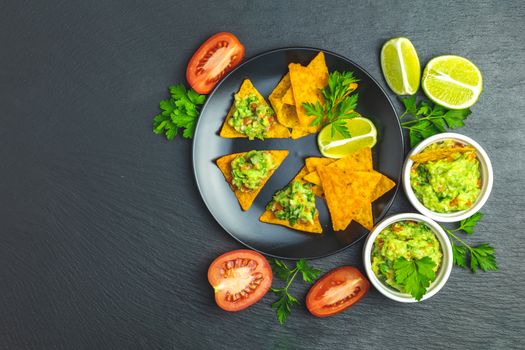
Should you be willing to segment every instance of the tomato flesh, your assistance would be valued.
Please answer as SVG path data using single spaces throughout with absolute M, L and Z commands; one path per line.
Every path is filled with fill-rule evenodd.
M 337 314 L 347 309 L 364 297 L 369 289 L 370 284 L 366 277 L 356 268 L 351 266 L 345 266 L 335 269 L 327 273 L 312 286 L 309 291 L 306 298 L 306 304 L 308 309 L 314 316 L 321 317 L 325 317 Z
M 208 281 L 214 289 L 216 302 L 219 307 L 227 311 L 239 311 L 252 305 L 262 298 L 267 292 L 271 285 L 273 276 L 271 268 L 268 262 L 264 256 L 254 251 L 248 250 L 235 250 L 224 254 L 215 259 L 211 264 L 208 271 Z
M 221 32 L 212 36 L 202 44 L 189 61 L 186 72 L 186 78 L 191 87 L 197 92 L 201 94 L 208 94 L 222 78 L 242 61 L 245 51 L 244 47 L 233 33 Z

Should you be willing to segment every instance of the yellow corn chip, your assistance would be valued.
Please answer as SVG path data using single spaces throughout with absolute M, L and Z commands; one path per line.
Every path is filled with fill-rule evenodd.
M 328 83 L 329 72 L 325 62 L 323 51 L 319 53 L 310 63 L 308 67 L 304 67 L 299 64 L 292 63 L 289 66 L 291 85 L 297 113 L 299 120 L 303 126 L 310 128 L 310 124 L 314 118 L 313 116 L 308 116 L 302 106 L 303 103 L 310 103 L 323 102 L 321 91 Z
M 293 96 L 293 92 L 291 86 L 290 86 L 283 96 L 282 98 L 282 102 L 285 104 L 294 105 L 295 107 L 295 101 Z
M 463 147 L 456 147 L 435 149 L 435 150 L 424 151 L 418 154 L 411 156 L 410 159 L 417 163 L 424 163 L 452 157 L 453 154 L 459 152 L 470 152 L 475 151 L 475 148 L 470 146 L 465 146 Z
M 294 225 L 291 225 L 288 220 L 282 220 L 277 218 L 272 211 L 267 210 L 261 215 L 260 220 L 262 222 L 280 225 L 288 227 L 294 229 L 307 232 L 316 233 L 322 233 L 322 229 L 317 213 L 314 219 L 314 224 L 306 224 L 298 222 Z M 292 180 L 291 182 L 296 181 L 304 182 L 302 179 L 304 175 L 308 172 L 304 165 Z
M 235 186 L 231 185 L 232 181 L 231 168 L 231 162 L 236 158 L 247 153 L 248 152 L 237 153 L 224 156 L 216 160 L 217 165 L 223 174 L 226 180 L 229 184 L 238 200 L 241 207 L 244 211 L 249 210 L 255 199 L 268 180 L 284 160 L 287 156 L 289 152 L 285 150 L 269 150 L 272 156 L 275 167 L 273 170 L 269 171 L 267 178 L 263 180 L 259 188 L 252 191 L 240 191 Z
M 283 97 L 289 89 L 291 85 L 290 82 L 289 73 L 287 73 L 281 80 L 269 96 L 269 100 L 273 108 L 277 115 L 279 120 L 279 114 L 281 110 L 283 103 Z M 288 125 L 282 124 L 286 126 Z
M 361 216 L 360 211 L 367 209 L 363 207 L 371 202 L 371 196 L 373 191 L 380 179 L 380 174 L 376 172 L 362 171 L 348 173 L 344 170 L 334 166 L 326 166 L 318 170 L 332 222 L 333 230 L 338 231 L 344 230 L 356 216 Z
M 381 177 L 371 197 L 372 202 L 376 200 L 392 189 L 395 186 L 395 182 L 390 179 L 386 176 L 380 173 Z
M 373 226 L 373 220 L 372 205 L 371 203 L 367 203 L 359 207 L 355 214 L 355 215 L 352 219 L 364 227 L 369 230 L 372 230 Z
M 235 130 L 228 122 L 232 117 L 235 110 L 235 106 L 233 103 L 226 117 L 220 132 L 220 136 L 226 138 L 247 138 L 247 136 Z M 253 94 L 257 96 L 261 104 L 268 105 L 262 96 L 255 88 L 250 80 L 246 79 L 242 84 L 237 94 L 243 97 Z M 271 126 L 270 130 L 266 133 L 266 138 L 289 138 L 291 135 L 288 129 L 284 126 L 277 122 Z
M 262 222 L 273 224 L 280 225 L 291 228 L 295 230 L 303 231 L 313 233 L 322 233 L 322 228 L 317 214 L 314 219 L 314 224 L 305 224 L 298 221 L 295 225 L 291 225 L 288 220 L 282 220 L 275 217 L 274 213 L 268 210 L 265 210 L 259 219 Z

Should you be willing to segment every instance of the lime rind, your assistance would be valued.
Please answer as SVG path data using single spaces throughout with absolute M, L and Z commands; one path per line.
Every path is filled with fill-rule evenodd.
M 418 91 L 421 77 L 421 71 L 419 59 L 415 48 L 409 39 L 402 37 L 398 37 L 388 40 L 382 47 L 380 60 L 384 77 L 388 85 L 393 92 L 399 95 L 413 95 Z
M 480 70 L 476 65 L 464 57 L 452 55 L 445 55 L 436 57 L 429 61 L 423 72 L 422 81 L 422 87 L 427 97 L 435 103 L 449 109 L 463 109 L 468 108 L 476 103 L 483 89 L 483 78 Z

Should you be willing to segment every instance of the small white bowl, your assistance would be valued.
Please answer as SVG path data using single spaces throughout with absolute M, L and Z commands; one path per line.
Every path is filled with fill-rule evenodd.
M 436 275 L 436 279 L 431 283 L 421 301 L 429 298 L 436 294 L 446 283 L 450 275 L 453 264 L 453 256 L 452 247 L 450 241 L 442 227 L 434 221 L 422 215 L 414 213 L 402 213 L 386 218 L 377 225 L 369 235 L 364 245 L 363 254 L 364 267 L 369 279 L 374 286 L 380 293 L 389 298 L 396 301 L 406 303 L 419 302 L 409 294 L 402 293 L 382 283 L 372 270 L 371 255 L 375 239 L 386 227 L 396 222 L 409 220 L 419 222 L 424 222 L 434 233 L 440 244 L 443 255 L 441 265 Z
M 480 210 L 489 198 L 493 184 L 493 171 L 490 159 L 484 149 L 474 140 L 466 136 L 455 133 L 441 133 L 428 138 L 419 143 L 408 155 L 403 166 L 403 176 L 402 181 L 404 190 L 411 204 L 422 214 L 429 217 L 434 220 L 440 222 L 457 222 L 465 219 L 471 216 Z M 423 205 L 417 198 L 410 184 L 410 173 L 413 163 L 410 157 L 422 151 L 430 144 L 445 140 L 454 140 L 471 146 L 475 148 L 480 165 L 481 185 L 481 191 L 477 199 L 469 209 L 450 213 L 438 213 L 430 210 Z

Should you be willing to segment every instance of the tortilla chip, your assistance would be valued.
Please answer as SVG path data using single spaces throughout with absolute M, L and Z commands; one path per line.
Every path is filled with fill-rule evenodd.
M 355 152 L 351 153 L 344 157 L 334 162 L 331 166 L 337 167 L 346 171 L 364 171 L 373 170 L 373 162 L 372 157 L 371 148 L 367 147 L 368 148 L 363 148 Z
M 283 220 L 276 218 L 273 212 L 267 210 L 261 215 L 260 220 L 262 222 L 280 225 L 288 227 L 294 229 L 307 232 L 316 233 L 322 233 L 322 228 L 317 214 L 314 219 L 314 224 L 309 224 L 297 223 L 292 226 L 287 220 Z M 306 175 L 308 171 L 304 165 L 292 180 L 290 182 L 297 181 L 304 183 L 302 179 L 304 175 Z M 314 189 L 311 190 L 315 193 Z
M 295 108 L 295 106 L 292 106 L 287 104 L 283 104 L 282 103 L 281 108 L 277 114 L 277 118 L 279 122 L 280 123 L 289 128 L 295 128 L 300 126 L 300 125 Z
M 293 91 L 291 87 L 291 85 L 282 97 L 282 102 L 285 104 L 294 105 L 295 107 L 295 101 L 293 95 Z
M 475 147 L 467 146 L 462 147 L 456 147 L 435 149 L 435 150 L 424 151 L 418 154 L 411 156 L 410 159 L 416 163 L 424 163 L 434 161 L 451 157 L 454 153 L 461 152 L 469 152 L 476 151 Z
M 280 225 L 291 228 L 296 230 L 313 233 L 322 233 L 322 228 L 317 214 L 314 219 L 314 224 L 306 224 L 298 222 L 294 225 L 291 225 L 288 220 L 283 220 L 276 218 L 273 212 L 267 210 L 263 212 L 263 213 L 259 219 L 262 222 L 273 224 Z
M 235 110 L 235 106 L 233 102 L 232 105 L 226 117 L 220 132 L 220 136 L 226 138 L 247 138 L 247 136 L 237 131 L 231 126 L 228 123 L 229 119 L 231 119 Z M 260 102 L 265 105 L 268 105 L 260 93 L 258 92 L 249 79 L 245 79 L 237 93 L 242 97 L 248 96 L 250 94 L 255 94 Z M 291 136 L 289 130 L 278 122 L 276 122 L 270 129 L 265 137 L 266 138 L 288 138 Z
M 278 117 L 284 103 L 282 100 L 285 94 L 291 86 L 290 82 L 289 73 L 287 73 L 281 80 L 269 96 L 269 100 Z
M 395 187 L 396 183 L 383 174 L 379 173 L 381 177 L 371 197 L 372 202 L 376 200 L 392 189 L 394 187 Z
M 320 178 L 317 171 L 312 171 L 303 177 L 303 180 L 310 183 L 317 185 L 315 186 L 320 186 L 322 187 Z
M 305 163 L 306 167 L 310 173 L 311 172 L 316 171 L 319 167 L 323 167 L 336 161 L 335 159 L 323 157 L 309 157 L 305 159 Z
M 293 139 L 297 139 L 308 135 L 312 133 L 308 131 L 308 130 L 300 128 L 293 128 L 292 130 L 292 134 L 291 138 Z
M 306 112 L 302 106 L 303 103 L 310 103 L 323 102 L 323 99 L 321 91 L 328 83 L 328 79 L 329 75 L 323 52 L 319 52 L 317 56 L 313 59 L 307 67 L 294 63 L 289 64 L 290 76 L 292 91 L 296 107 L 297 115 L 302 126 L 309 127 L 315 117 L 306 115 Z
M 362 221 L 361 214 L 362 207 L 371 202 L 371 196 L 373 191 L 380 179 L 380 174 L 376 172 L 362 171 L 348 172 L 335 166 L 326 166 L 318 170 L 332 222 L 333 230 L 338 231 L 345 230 L 352 220 L 359 216 Z
M 353 219 L 355 221 L 364 227 L 369 230 L 372 230 L 373 226 L 373 220 L 372 205 L 371 203 L 367 203 L 363 205 L 357 210 Z
M 269 171 L 267 178 L 263 180 L 259 188 L 249 192 L 245 192 L 238 190 L 235 186 L 231 185 L 232 180 L 231 169 L 231 162 L 239 156 L 247 153 L 248 152 L 237 153 L 224 156 L 216 160 L 217 165 L 223 174 L 237 198 L 241 208 L 245 211 L 249 210 L 255 199 L 266 183 L 287 156 L 289 152 L 286 150 L 269 150 L 275 164 L 275 169 Z

